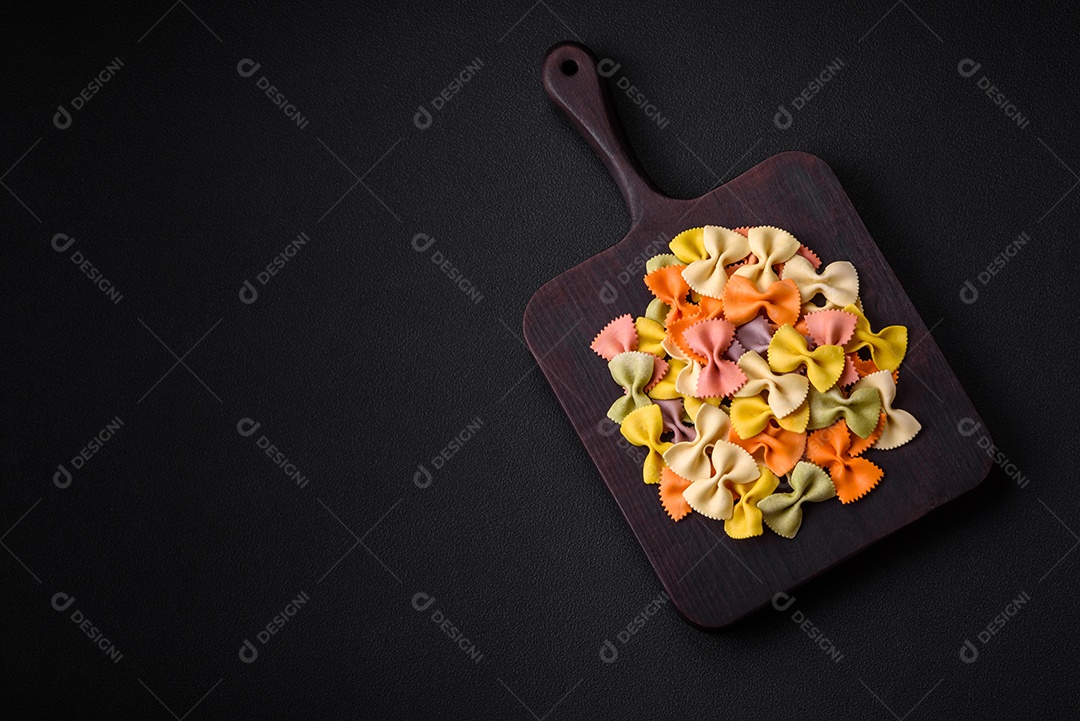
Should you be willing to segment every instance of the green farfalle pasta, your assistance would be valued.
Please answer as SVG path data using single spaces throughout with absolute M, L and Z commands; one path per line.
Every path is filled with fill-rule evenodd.
M 788 477 L 792 491 L 787 493 L 773 494 L 757 502 L 757 508 L 761 512 L 764 523 L 777 534 L 789 539 L 794 538 L 801 526 L 803 517 L 802 504 L 806 502 L 821 502 L 835 497 L 836 493 L 834 485 L 828 474 L 817 465 L 807 462 L 799 462 Z
M 881 400 L 878 390 L 873 387 L 865 387 L 852 391 L 849 397 L 845 398 L 838 387 L 834 387 L 822 393 L 811 387 L 809 397 L 809 407 L 810 415 L 807 430 L 825 429 L 841 418 L 845 419 L 849 429 L 861 438 L 868 438 L 878 425 L 881 408 Z
M 627 394 L 619 398 L 612 404 L 607 413 L 608 418 L 617 423 L 621 423 L 632 411 L 650 405 L 653 401 L 645 394 L 645 389 L 652 377 L 656 357 L 639 351 L 628 351 L 619 354 L 609 362 L 609 370 L 614 381 L 627 390 Z
M 646 263 L 646 274 L 662 268 L 673 265 L 679 265 L 683 264 L 679 258 L 672 254 L 662 254 L 651 257 Z

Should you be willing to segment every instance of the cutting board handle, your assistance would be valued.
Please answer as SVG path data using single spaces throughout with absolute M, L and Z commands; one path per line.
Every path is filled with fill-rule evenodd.
M 645 216 L 647 208 L 670 201 L 647 177 L 629 147 L 606 85 L 598 70 L 598 60 L 586 46 L 573 42 L 563 42 L 552 47 L 545 56 L 542 68 L 543 85 L 552 102 L 563 111 L 601 159 L 616 182 L 623 196 L 634 225 Z

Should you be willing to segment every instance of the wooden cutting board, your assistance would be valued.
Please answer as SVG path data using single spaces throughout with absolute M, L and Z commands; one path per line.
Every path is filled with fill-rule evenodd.
M 629 151 L 593 54 L 577 43 L 562 43 L 549 50 L 542 67 L 543 84 L 549 96 L 596 151 L 621 189 L 633 226 L 621 241 L 542 286 L 531 299 L 524 314 L 524 334 L 531 350 L 675 606 L 692 623 L 709 629 L 728 625 L 866 547 L 975 487 L 986 475 L 992 460 L 957 427 L 962 418 L 981 423 L 977 412 L 830 168 L 819 157 L 795 151 L 778 154 L 696 200 L 666 198 L 647 178 Z M 628 445 L 605 413 L 621 391 L 610 377 L 607 364 L 588 348 L 592 338 L 613 318 L 624 313 L 641 316 L 652 297 L 642 281 L 647 258 L 668 251 L 667 242 L 683 230 L 708 224 L 730 227 L 771 225 L 786 229 L 820 256 L 824 263 L 847 259 L 857 267 L 864 309 L 874 328 L 897 324 L 909 327 L 908 353 L 900 370 L 897 405 L 913 413 L 924 426 L 915 440 L 890 452 L 870 450 L 866 456 L 886 471 L 878 488 L 849 506 L 833 501 L 812 505 L 795 540 L 784 539 L 765 529 L 764 536 L 738 541 L 725 536 L 722 523 L 693 513 L 676 524 L 666 515 L 658 498 L 658 487 L 642 483 L 641 466 L 646 450 Z M 577 237 L 574 228 L 566 228 L 566 237 Z

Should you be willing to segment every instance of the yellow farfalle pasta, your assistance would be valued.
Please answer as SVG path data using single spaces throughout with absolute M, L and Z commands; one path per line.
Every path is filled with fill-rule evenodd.
M 683 396 L 685 410 L 691 421 L 695 421 L 700 408 L 707 404 L 721 409 L 727 411 L 722 403 L 722 399 L 718 397 L 700 398 L 693 396 Z
M 664 428 L 662 413 L 659 406 L 652 404 L 629 413 L 622 422 L 620 430 L 627 441 L 634 445 L 647 448 L 648 453 L 643 466 L 643 481 L 648 484 L 659 483 L 661 471 L 664 466 L 663 454 L 674 445 L 660 440 Z
M 888 326 L 875 333 L 872 330 L 869 322 L 860 309 L 853 304 L 846 306 L 843 310 L 856 316 L 857 321 L 852 339 L 843 348 L 849 353 L 868 347 L 872 360 L 879 369 L 893 371 L 899 367 L 906 353 L 908 337 L 907 328 L 903 326 Z
M 777 330 L 770 343 L 768 351 L 768 364 L 773 370 L 786 373 L 794 371 L 799 367 L 805 365 L 810 383 L 819 391 L 826 391 L 835 384 L 844 370 L 844 350 L 841 346 L 829 345 L 819 346 L 812 351 L 808 350 L 807 340 L 790 325 L 784 325 Z
M 687 366 L 687 362 L 672 358 L 668 362 L 668 368 L 666 373 L 663 378 L 648 391 L 646 395 L 655 400 L 670 400 L 683 397 L 676 387 L 676 380 L 682 372 Z
M 733 489 L 741 495 L 733 507 L 731 517 L 724 522 L 724 529 L 728 536 L 735 539 L 743 539 L 763 535 L 762 513 L 757 506 L 758 502 L 773 493 L 779 485 L 779 479 L 766 465 L 760 465 L 760 477 L 752 484 L 735 484 Z
M 662 358 L 665 352 L 662 346 L 662 342 L 666 336 L 666 331 L 661 323 L 644 317 L 635 318 L 634 323 L 638 338 L 638 351 L 649 353 Z
M 777 418 L 773 410 L 761 395 L 745 397 L 737 397 L 732 399 L 730 416 L 731 424 L 740 438 L 747 439 L 760 433 L 764 430 L 770 419 L 776 418 L 778 425 L 783 429 L 797 433 L 803 433 L 807 428 L 810 415 L 809 403 L 805 402 L 795 411 L 781 418 Z
M 707 254 L 704 245 L 704 227 L 698 227 L 681 232 L 670 241 L 669 246 L 672 253 L 684 264 L 689 264 L 696 261 L 705 259 Z

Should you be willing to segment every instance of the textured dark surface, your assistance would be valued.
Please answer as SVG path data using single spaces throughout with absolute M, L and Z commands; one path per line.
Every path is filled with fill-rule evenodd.
M 849 3 L 839 7 L 512 4 L 438 10 L 325 4 L 289 10 L 242 2 L 223 8 L 165 4 L 35 7 L 4 18 L 3 189 L 4 252 L 3 471 L 0 517 L 5 718 L 281 718 L 428 717 L 455 718 L 716 717 L 1007 718 L 1057 715 L 1077 705 L 1077 607 L 1076 392 L 1064 385 L 1076 344 L 1077 283 L 1067 257 L 1080 219 L 1077 185 L 1076 13 L 1060 9 Z M 626 77 L 669 122 L 662 129 L 623 93 L 615 100 L 643 166 L 667 194 L 692 198 L 782 150 L 813 152 L 832 167 L 1007 458 L 981 487 L 803 587 L 785 613 L 767 610 L 718 635 L 695 630 L 664 604 L 624 644 L 617 635 L 662 593 L 660 584 L 518 334 L 526 301 L 541 284 L 621 239 L 629 223 L 615 184 L 543 94 L 537 70 L 547 47 L 573 37 L 622 64 L 610 82 Z M 60 490 L 52 476 L 117 415 L 122 429 Z M 61 131 L 52 116 L 118 56 L 124 65 Z M 772 118 L 836 57 L 844 66 L 780 131 Z M 301 130 L 256 87 L 264 75 L 310 120 Z M 255 276 L 302 231 L 312 239 L 263 287 Z M 310 481 L 300 489 L 255 444 L 265 434 Z M 70 260 L 79 250 L 124 296 L 114 305 Z M 69 618 L 78 609 L 124 654 L 115 664 Z M 265 646 L 255 635 L 303 591 L 311 598 Z M 483 655 L 477 664 L 430 620 L 440 610 Z M 1020 128 L 977 85 L 986 75 L 1029 121 Z M 1022 592 L 1031 599 L 984 645 L 977 635 Z M 1031 238 L 985 286 L 977 276 L 1024 231 Z M 483 425 L 440 470 L 431 460 L 475 418 Z M 438 250 L 478 289 L 477 304 L 430 260 Z M 481 67 L 439 111 L 431 100 L 478 57 Z M 843 655 L 835 662 L 791 618 L 801 612 Z M 237 657 L 245 638 L 261 650 L 251 665 Z M 260 290 L 253 305 L 237 297 L 246 278 Z M 77 239 L 63 254 L 49 246 L 57 232 Z M 49 604 L 57 592 L 77 599 L 63 614 Z M 958 657 L 966 638 L 981 652 L 971 665 Z M 972 305 L 958 295 L 966 279 L 981 291 Z M 239 419 L 262 423 L 251 438 L 237 434 Z M 422 254 L 409 243 L 420 232 L 436 239 Z M 614 664 L 599 659 L 605 639 L 620 651 Z M 433 114 L 424 131 L 412 121 L 421 104 Z M 262 64 L 250 78 L 236 72 L 245 57 Z M 957 72 L 966 57 L 982 64 L 971 78 Z M 420 591 L 436 599 L 423 613 L 411 604 Z M 415 484 L 420 463 L 433 474 L 426 489 Z

